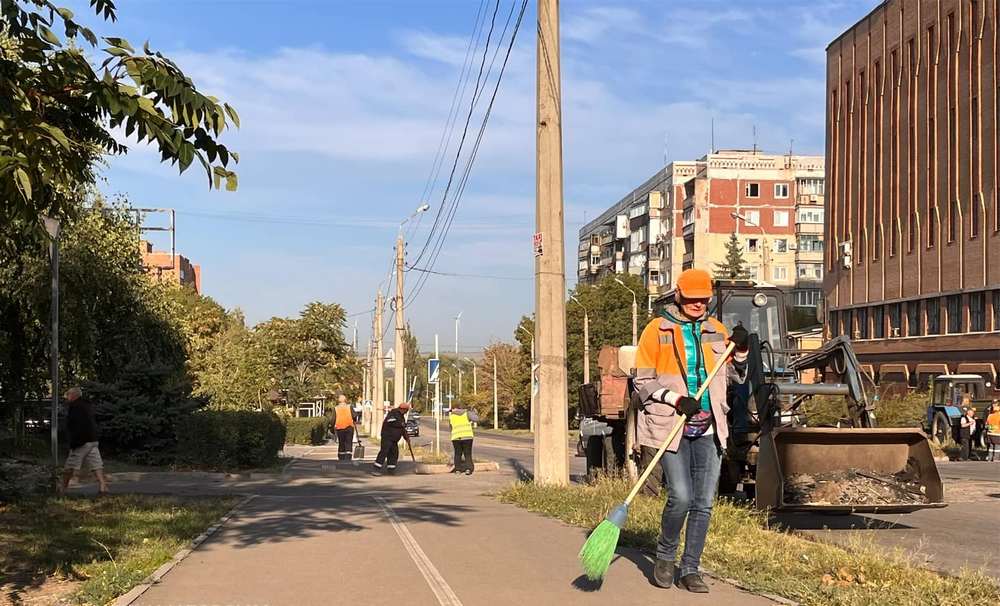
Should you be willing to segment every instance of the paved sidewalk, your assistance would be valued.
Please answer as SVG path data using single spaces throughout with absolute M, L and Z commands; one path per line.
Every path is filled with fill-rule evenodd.
M 317 605 L 345 601 L 360 604 L 450 605 L 541 604 L 647 604 L 668 601 L 673 604 L 762 605 L 773 602 L 712 580 L 712 593 L 698 596 L 676 588 L 665 590 L 650 585 L 651 559 L 633 550 L 622 550 L 601 589 L 582 578 L 576 556 L 586 532 L 496 501 L 487 494 L 513 480 L 512 474 L 487 473 L 464 476 L 369 476 L 362 467 L 321 475 L 313 465 L 328 456 L 328 446 L 312 450 L 282 478 L 200 482 L 190 478 L 148 477 L 115 483 L 115 491 L 161 492 L 178 488 L 186 494 L 232 492 L 257 495 L 221 529 L 139 598 L 136 605 L 199 604 Z

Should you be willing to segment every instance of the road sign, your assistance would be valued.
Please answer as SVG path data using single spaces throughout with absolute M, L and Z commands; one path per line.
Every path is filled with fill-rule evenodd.
M 436 358 L 429 358 L 428 361 L 428 384 L 436 384 L 439 382 L 440 360 Z

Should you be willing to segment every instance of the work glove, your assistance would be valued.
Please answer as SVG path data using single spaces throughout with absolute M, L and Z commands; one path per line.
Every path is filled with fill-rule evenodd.
M 681 396 L 675 404 L 675 408 L 680 412 L 690 418 L 691 417 L 701 410 L 701 406 L 697 399 L 687 396 Z
M 734 344 L 737 351 L 744 352 L 748 350 L 749 346 L 749 332 L 741 325 L 736 325 L 731 331 L 729 341 Z

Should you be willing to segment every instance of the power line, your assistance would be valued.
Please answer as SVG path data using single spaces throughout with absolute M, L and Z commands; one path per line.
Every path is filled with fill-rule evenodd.
M 475 274 L 455 273 L 443 272 L 414 267 L 408 268 L 418 272 L 449 277 L 476 278 L 500 280 L 524 281 L 533 280 L 533 277 L 522 277 L 504 276 L 481 274 Z

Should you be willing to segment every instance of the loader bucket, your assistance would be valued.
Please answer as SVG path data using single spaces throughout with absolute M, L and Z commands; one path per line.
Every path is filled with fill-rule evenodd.
M 917 428 L 887 428 L 855 429 L 787 427 L 775 429 L 760 438 L 760 449 L 756 474 L 756 506 L 779 512 L 878 513 L 907 513 L 921 509 L 945 507 L 943 487 L 925 434 Z M 912 485 L 919 485 L 926 502 L 905 502 L 832 504 L 800 503 L 786 493 L 786 480 L 790 477 L 856 470 L 881 477 L 890 476 L 908 467 L 919 472 Z

